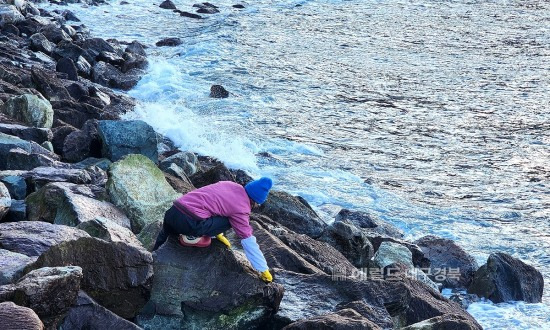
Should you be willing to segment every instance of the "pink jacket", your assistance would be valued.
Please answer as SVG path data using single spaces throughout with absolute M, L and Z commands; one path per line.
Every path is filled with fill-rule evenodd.
M 200 219 L 206 219 L 213 216 L 223 216 L 228 217 L 231 225 L 238 237 L 242 239 L 248 238 L 252 236 L 253 230 L 249 222 L 249 217 L 251 210 L 250 200 L 243 186 L 233 182 L 227 181 L 220 181 L 220 182 L 202 187 L 186 194 L 174 201 L 174 205 L 180 210 L 186 213 L 190 213 Z

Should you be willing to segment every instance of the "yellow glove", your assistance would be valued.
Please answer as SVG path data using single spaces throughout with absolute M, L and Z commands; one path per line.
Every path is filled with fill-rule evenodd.
M 217 236 L 216 234 L 216 238 L 230 249 L 231 249 L 231 244 L 227 238 L 222 234 L 218 234 Z
M 271 274 L 270 274 L 269 270 L 266 270 L 266 271 L 259 273 L 261 274 L 260 277 L 264 282 L 268 283 L 272 282 L 273 279 Z

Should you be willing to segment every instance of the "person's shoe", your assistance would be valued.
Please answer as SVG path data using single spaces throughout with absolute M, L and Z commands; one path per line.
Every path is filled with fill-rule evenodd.
M 207 236 L 197 237 L 179 234 L 179 241 L 180 245 L 184 246 L 193 247 L 208 247 L 211 243 L 211 238 Z

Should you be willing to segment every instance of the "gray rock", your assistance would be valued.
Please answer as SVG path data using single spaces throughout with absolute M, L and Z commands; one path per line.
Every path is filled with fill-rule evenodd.
M 130 219 L 132 224 L 132 232 L 139 233 L 143 227 L 149 223 L 163 220 L 165 212 L 171 207 L 174 200 L 180 196 L 166 181 L 163 174 L 150 159 L 142 155 L 129 155 L 121 160 L 112 164 L 109 171 L 109 179 L 106 186 L 112 202 L 126 213 Z
M 102 85 L 108 87 L 125 90 L 129 90 L 134 87 L 138 83 L 141 78 L 143 71 L 139 69 L 132 69 L 124 73 L 114 66 L 108 63 L 102 62 L 98 62 L 93 66 L 92 75 L 92 80 L 97 83 Z
M 23 272 L 25 267 L 36 260 L 36 258 L 32 258 L 22 254 L 9 251 L 8 250 L 0 249 L 0 263 L 2 266 L 0 269 L 0 285 L 10 284 L 15 282 L 24 274 Z
M 525 263 L 524 262 L 505 253 L 497 252 L 499 253 L 492 253 L 488 258 L 487 263 L 479 268 L 475 274 L 472 282 L 468 288 L 468 293 L 472 293 L 489 299 L 495 303 L 510 301 L 524 301 L 528 303 L 541 303 L 544 283 L 542 274 L 532 266 Z
M 190 191 L 194 190 L 195 188 L 191 182 L 187 178 L 183 178 L 177 177 L 167 173 L 164 173 L 165 178 L 166 180 L 175 191 L 181 194 L 185 194 Z M 175 166 L 177 165 L 172 165 Z
M 124 242 L 130 245 L 141 247 L 142 245 L 138 238 L 134 235 L 130 229 L 124 227 L 109 219 L 102 217 L 96 217 L 95 219 L 83 222 L 76 227 L 87 232 L 90 236 L 102 239 L 109 242 Z
M 374 253 L 374 248 L 362 230 L 346 220 L 336 220 L 335 222 L 328 226 L 323 234 L 319 239 L 331 245 L 339 251 L 355 266 L 359 268 L 364 268 L 368 267 L 369 261 L 372 257 Z
M 0 223 L 0 248 L 29 256 L 39 256 L 53 246 L 65 241 L 73 240 L 82 237 L 90 237 L 87 233 L 78 229 L 61 225 L 56 225 L 39 221 L 25 221 L 14 223 Z
M 86 78 L 90 77 L 90 76 L 92 72 L 92 67 L 90 63 L 83 57 L 81 56 L 80 55 L 75 63 L 75 65 L 79 74 Z
M 32 50 L 42 52 L 49 55 L 53 52 L 55 45 L 51 42 L 41 33 L 34 33 L 30 38 L 30 43 L 31 41 L 30 47 Z
M 42 322 L 33 310 L 29 308 L 16 305 L 12 302 L 4 302 L 0 304 L 0 323 L 4 329 L 9 330 L 18 330 L 22 329 L 29 330 L 43 330 L 44 326 Z
M 75 302 L 77 297 L 83 275 L 81 267 L 68 266 L 66 267 L 46 267 L 34 270 L 29 273 L 20 279 L 15 286 L 14 301 L 16 304 L 28 307 L 35 311 L 36 313 L 48 328 L 53 327 L 63 318 L 65 314 Z
M 152 222 L 148 223 L 140 232 L 137 237 L 143 247 L 149 251 L 153 251 L 152 250 L 156 242 L 156 239 L 162 228 L 163 222 L 162 220 Z
M 442 283 L 442 287 L 453 288 L 467 288 L 473 279 L 475 273 L 479 267 L 475 259 L 454 242 L 454 241 L 431 235 L 417 239 L 414 243 L 420 247 L 431 263 L 430 270 L 432 275 L 429 277 L 436 282 Z
M 36 192 L 29 195 L 26 200 L 27 206 L 27 215 L 29 220 L 34 221 L 44 221 L 57 224 L 71 226 L 75 227 L 85 222 L 94 220 L 99 217 L 104 217 L 125 228 L 131 228 L 130 221 L 122 211 L 109 202 L 98 200 L 90 187 L 77 185 L 69 183 L 54 182 L 46 185 Z
M 3 221 L 8 222 L 14 222 L 23 221 L 27 220 L 26 215 L 26 205 L 24 200 L 12 200 L 12 203 L 9 210 L 7 214 L 4 218 Z
M 5 170 L 7 161 L 7 155 L 11 149 L 19 148 L 29 153 L 31 152 L 31 144 L 27 141 L 21 139 L 17 137 L 1 133 L 0 132 L 0 170 Z
M 118 316 L 97 303 L 83 291 L 79 291 L 77 300 L 75 306 L 70 309 L 67 315 L 59 327 L 60 330 L 87 329 L 105 329 L 128 330 L 138 330 L 142 328 Z
M 41 144 L 47 141 L 50 141 L 53 137 L 53 132 L 49 129 L 43 128 L 29 127 L 21 125 L 0 123 L 0 133 L 4 133 L 10 135 L 16 136 L 24 140 L 29 140 Z
M 57 161 L 51 158 L 47 155 L 33 152 L 29 153 L 20 148 L 16 148 L 9 151 L 6 157 L 6 164 L 5 168 L 9 170 L 31 170 L 38 167 L 53 167 L 57 165 Z
M 53 153 L 54 151 L 53 145 L 50 141 L 46 141 L 42 143 L 41 146 L 45 149 Z
M 153 260 L 151 254 L 142 248 L 132 246 L 122 242 L 107 242 L 100 239 L 89 237 L 83 237 L 76 240 L 64 242 L 54 246 L 40 256 L 32 268 L 52 267 L 70 264 L 81 267 L 84 275 L 81 285 L 82 289 L 100 304 L 123 318 L 133 318 L 144 305 L 149 298 L 153 272 Z
M 27 172 L 24 175 L 28 183 L 31 187 L 31 191 L 37 191 L 47 184 L 53 182 L 65 182 L 77 184 L 94 184 L 94 179 L 89 172 L 85 169 L 56 168 L 54 167 L 38 167 Z
M 155 252 L 155 274 L 151 298 L 137 320 L 138 325 L 148 328 L 163 328 L 194 329 L 198 328 L 213 329 L 219 328 L 240 329 L 257 327 L 276 311 L 283 293 L 283 287 L 275 283 L 265 284 L 259 279 L 258 273 L 249 267 L 243 254 L 226 248 L 216 240 L 209 248 L 199 249 L 181 247 L 172 236 L 164 245 Z
M 352 309 L 343 309 L 336 312 L 313 317 L 295 322 L 288 325 L 283 328 L 285 330 L 298 330 L 321 329 L 348 330 L 382 330 L 382 328 Z
M 130 154 L 141 154 L 151 159 L 154 163 L 158 163 L 157 143 L 158 143 L 156 134 L 152 127 L 140 120 L 128 121 L 118 121 L 106 120 L 104 121 L 99 121 L 98 132 L 102 142 L 102 152 L 104 156 L 112 161 L 118 161 L 123 157 Z
M 50 41 L 55 44 L 57 44 L 62 41 L 67 41 L 71 43 L 72 39 L 65 31 L 53 24 L 49 24 L 41 28 L 39 32 L 40 32 Z
M 20 22 L 24 20 L 24 16 L 19 12 L 15 6 L 11 5 L 4 4 L 0 4 L 0 27 L 4 27 L 2 26 L 9 24 L 14 24 Z
M 335 221 L 347 221 L 353 224 L 359 228 L 364 229 L 370 232 L 375 232 L 383 235 L 400 239 L 404 237 L 404 233 L 400 229 L 393 225 L 389 223 L 384 221 L 373 215 L 365 212 L 359 211 L 351 211 L 346 209 L 342 209 L 336 216 Z
M 383 242 L 388 242 L 397 243 L 406 247 L 411 252 L 412 256 L 412 261 L 415 266 L 421 268 L 430 268 L 430 259 L 426 258 L 423 251 L 417 245 L 407 241 L 400 239 L 388 236 L 374 232 L 364 231 L 374 248 L 375 253 Z
M 382 268 L 387 266 L 391 264 L 399 262 L 405 265 L 410 269 L 414 268 L 412 261 L 412 253 L 404 246 L 400 244 L 389 242 L 383 242 L 375 254 L 373 260 L 377 266 Z
M 33 66 L 31 69 L 31 76 L 33 84 L 37 87 L 34 87 L 47 99 L 51 102 L 58 101 L 70 100 L 71 98 L 69 93 L 65 87 L 63 82 L 55 74 L 55 73 L 45 69 L 38 66 Z
M 170 165 L 174 164 L 183 170 L 186 176 L 190 176 L 196 173 L 200 166 L 197 156 L 191 152 L 179 152 L 164 159 L 160 162 L 159 166 L 161 170 L 166 171 L 170 168 Z
M 145 57 L 147 56 L 145 50 L 145 46 L 139 42 L 138 41 L 134 41 L 128 45 L 125 51 L 126 52 L 127 52 Z
M 8 212 L 11 206 L 11 199 L 10 194 L 8 190 L 4 184 L 0 182 L 0 222 Z
M 259 213 L 267 216 L 276 222 L 299 234 L 305 234 L 313 238 L 319 238 L 325 229 L 326 225 L 316 213 L 307 205 L 302 202 L 302 200 L 285 192 L 272 190 L 269 195 L 267 201 L 259 208 Z
M 480 329 L 479 325 L 471 321 L 471 319 L 467 318 L 462 315 L 450 314 L 443 314 L 445 315 L 437 316 L 405 327 L 401 330 L 439 330 L 446 329 L 473 330 Z

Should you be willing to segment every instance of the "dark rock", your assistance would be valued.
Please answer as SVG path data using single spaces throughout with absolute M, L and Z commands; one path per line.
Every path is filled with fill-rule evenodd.
M 185 194 L 190 191 L 194 190 L 195 188 L 192 183 L 188 180 L 184 180 L 180 178 L 167 173 L 164 173 L 165 178 L 166 180 L 173 189 L 177 192 L 181 194 Z
M 231 7 L 239 9 L 244 9 L 245 7 L 244 5 L 240 4 L 236 4 Z
M 374 249 L 367 236 L 362 231 L 352 224 L 346 221 L 336 221 L 328 226 L 320 239 L 321 240 L 328 243 L 342 253 L 355 267 L 362 268 L 368 267 L 370 259 L 374 256 Z
M 190 179 L 194 186 L 198 188 L 221 181 L 231 181 L 235 182 L 235 178 L 228 168 L 221 164 L 213 167 L 205 171 L 198 172 L 191 176 Z
M 363 329 L 368 330 L 382 330 L 382 328 L 352 309 L 343 309 L 336 312 L 313 317 L 292 323 L 282 329 L 289 330 L 308 330 L 319 329 L 350 330 L 355 329 L 359 330 Z
M 36 260 L 36 258 L 32 258 L 22 254 L 9 251 L 8 250 L 0 249 L 0 264 L 3 266 L 0 269 L 0 285 L 15 283 L 24 273 L 23 272 L 25 267 Z
M 96 60 L 98 61 L 102 61 L 113 65 L 118 66 L 122 65 L 124 63 L 124 59 L 119 55 L 115 53 L 111 52 L 103 51 L 97 56 Z
M 215 8 L 201 8 L 196 11 L 197 13 L 206 14 L 212 14 L 219 13 L 219 10 Z
M 52 131 L 53 135 L 52 142 L 54 149 L 55 153 L 62 154 L 63 150 L 64 141 L 67 136 L 71 133 L 76 131 L 78 130 L 74 127 L 70 125 L 63 125 L 65 126 L 60 126 L 53 129 Z
M 444 314 L 444 315 L 433 317 L 429 319 L 416 323 L 406 327 L 402 328 L 402 330 L 419 330 L 430 329 L 437 330 L 452 329 L 469 330 L 473 330 L 480 329 L 480 325 L 473 321 L 469 318 L 462 316 L 464 315 L 448 314 Z
M 236 182 L 243 186 L 252 181 L 253 181 L 253 178 L 244 171 L 240 169 L 234 170 L 230 169 L 231 173 L 234 175 L 235 179 Z
M 202 3 L 198 3 L 193 5 L 194 8 L 200 8 L 202 9 L 207 8 L 211 8 L 215 9 L 219 8 L 219 7 L 208 2 L 204 2 Z
M 64 58 L 59 59 L 56 66 L 56 71 L 59 72 L 66 73 L 67 75 L 69 80 L 77 81 L 78 79 L 78 72 L 73 60 L 64 57 Z
M 63 10 L 62 15 L 65 19 L 65 20 L 69 21 L 80 22 L 80 21 L 76 15 L 72 12 L 69 10 Z
M 229 93 L 223 86 L 219 85 L 212 85 L 210 91 L 210 97 L 215 98 L 227 98 L 229 95 Z
M 367 319 L 372 321 L 376 324 L 384 329 L 393 329 L 394 325 L 393 321 L 384 314 L 380 313 L 380 309 L 372 306 L 368 304 L 363 301 L 351 301 L 353 302 L 337 304 L 336 310 L 341 310 L 350 309 L 355 311 Z
M 40 51 L 48 55 L 52 53 L 54 49 L 55 45 L 48 40 L 42 33 L 35 33 L 37 34 L 33 34 L 30 38 L 30 48 L 34 51 Z
M 27 220 L 26 215 L 26 205 L 24 200 L 13 200 L 12 199 L 10 208 L 7 214 L 4 218 L 3 220 L 7 222 L 14 222 L 23 221 Z
M 464 310 L 467 310 L 468 308 L 472 303 L 481 301 L 481 298 L 479 297 L 475 294 L 469 294 L 462 291 L 459 291 L 454 293 L 448 298 L 452 301 L 456 302 L 461 305 Z
M 93 119 L 87 121 L 84 125 L 81 130 L 70 133 L 65 140 L 63 147 L 63 158 L 69 162 L 78 162 L 90 157 L 101 158 L 101 140 L 98 131 L 98 121 Z
M 121 71 L 125 73 L 133 69 L 145 69 L 147 66 L 147 59 L 143 56 L 127 52 L 125 52 L 122 56 L 122 57 L 124 61 L 121 67 Z
M 170 0 L 164 0 L 159 6 L 160 8 L 167 9 L 176 9 L 176 7 L 174 3 Z
M 61 29 L 64 31 L 72 38 L 76 35 L 76 31 L 72 26 L 65 24 L 61 26 Z
M 176 12 L 180 14 L 180 16 L 192 18 L 197 19 L 202 19 L 203 17 L 199 15 L 192 13 L 187 12 L 178 10 L 173 10 Z
M 52 54 L 54 58 L 58 60 L 62 58 L 66 58 L 71 59 L 73 63 L 77 62 L 79 58 L 84 54 L 84 50 L 79 46 L 75 44 L 71 41 L 62 41 L 58 44 L 57 44 Z
M 79 82 L 74 82 L 66 86 L 67 91 L 68 91 L 72 98 L 78 101 L 82 99 L 90 96 L 89 90 L 87 86 Z
M 7 156 L 10 150 L 17 148 L 19 148 L 29 153 L 31 152 L 31 144 L 27 141 L 21 139 L 17 137 L 1 133 L 0 134 L 0 170 L 6 169 L 7 163 Z
M 151 222 L 145 225 L 138 235 L 138 239 L 141 243 L 143 247 L 147 249 L 147 250 L 151 252 L 156 242 L 156 239 L 162 228 L 163 222 L 162 220 L 156 220 L 158 221 Z
M 31 170 L 38 167 L 44 166 L 48 167 L 56 165 L 57 161 L 51 158 L 46 155 L 33 152 L 29 153 L 19 148 L 17 148 L 9 151 L 8 155 L 6 157 L 6 169 L 11 170 Z
M 313 238 L 319 238 L 325 229 L 326 225 L 316 213 L 312 209 L 305 205 L 296 197 L 285 192 L 272 190 L 269 195 L 265 203 L 263 203 L 259 209 L 259 213 L 267 216 L 276 222 L 299 234 L 305 234 Z
M 278 283 L 264 284 L 254 270 L 250 268 L 243 255 L 227 248 L 217 241 L 207 248 L 197 249 L 180 246 L 174 238 L 170 237 L 168 241 L 155 252 L 153 287 L 150 300 L 137 319 L 137 323 L 145 328 L 182 328 L 186 329 L 201 328 L 217 328 L 240 329 L 257 327 L 277 311 L 284 289 Z
M 59 125 L 64 125 L 68 124 L 76 128 L 81 128 L 87 120 L 94 119 L 101 119 L 110 115 L 106 109 L 101 109 L 95 106 L 82 102 L 78 102 L 70 100 L 64 100 L 62 101 L 53 101 L 52 104 L 55 114 L 54 121 L 55 123 L 56 119 L 60 121 Z M 117 118 L 116 116 L 110 116 Z
M 92 67 L 90 63 L 83 57 L 81 56 L 80 55 L 75 63 L 78 73 L 80 73 L 83 77 L 88 78 L 89 78 L 92 72 Z
M 109 219 L 119 225 L 126 228 L 131 228 L 130 221 L 123 212 L 110 203 L 96 199 L 94 194 L 90 187 L 83 186 L 67 183 L 54 182 L 46 185 L 36 192 L 28 196 L 26 200 L 27 206 L 27 216 L 30 221 L 44 221 L 61 225 L 76 226 L 84 222 L 91 221 L 100 217 L 104 217 Z
M 24 140 L 29 140 L 41 144 L 46 141 L 50 141 L 53 137 L 52 130 L 45 128 L 29 127 L 21 125 L 13 124 L 0 123 L 0 132 L 10 135 L 16 136 Z
M 65 182 L 79 184 L 94 184 L 94 179 L 87 170 L 83 169 L 58 168 L 50 167 L 37 167 L 26 173 L 25 175 L 28 187 L 28 191 L 37 191 L 45 185 L 51 182 Z M 95 183 L 101 183 L 100 181 Z
M 416 245 L 407 241 L 383 235 L 376 233 L 371 233 L 367 231 L 367 235 L 374 248 L 374 251 L 377 251 L 380 246 L 383 242 L 391 242 L 400 244 L 408 248 L 412 255 L 412 262 L 415 267 L 424 268 L 430 268 L 430 259 L 426 258 L 423 251 Z
M 4 27 L 6 25 L 11 24 L 15 24 L 24 20 L 24 16 L 19 12 L 15 6 L 6 4 L 0 4 L 0 27 Z
M 76 300 L 83 274 L 81 267 L 69 266 L 67 267 L 49 267 L 37 269 L 32 271 L 20 279 L 15 286 L 14 299 L 13 301 L 19 305 L 28 307 L 35 311 L 47 328 L 55 328 L 56 324 L 61 320 Z
M 11 34 L 15 36 L 19 36 L 20 35 L 20 31 L 19 30 L 15 25 L 11 24 L 8 24 L 3 27 L 2 32 L 7 35 Z
M 133 41 L 127 46 L 125 52 L 146 57 L 146 53 L 145 49 L 146 47 L 144 45 L 137 41 Z
M 9 330 L 17 330 L 21 329 L 30 330 L 43 330 L 44 326 L 40 319 L 32 309 L 25 307 L 19 306 L 11 302 L 4 302 L 0 304 L 0 323 L 4 329 Z
M 55 26 L 56 25 L 47 25 L 40 30 L 40 31 L 47 39 L 55 44 L 57 44 L 62 41 L 67 41 L 71 42 L 73 40 L 72 39 L 65 31 L 60 28 Z
M 11 198 L 19 200 L 24 199 L 26 196 L 27 186 L 24 178 L 19 176 L 11 175 L 7 175 L 9 176 L 4 176 L 0 177 L 0 180 L 5 186 L 8 190 Z
M 164 159 L 160 162 L 159 167 L 161 170 L 165 171 L 169 168 L 171 164 L 175 164 L 181 168 L 184 172 L 186 176 L 191 176 L 196 173 L 199 168 L 200 170 L 200 165 L 198 159 L 194 153 L 190 152 L 179 152 Z
M 25 94 L 19 96 L 13 97 L 8 100 L 2 105 L 0 107 L 0 111 L 10 117 L 20 121 L 30 126 L 42 128 L 51 128 L 53 121 L 54 112 L 53 111 L 52 106 L 49 101 L 32 94 Z
M 94 66 L 92 71 L 92 77 L 93 81 L 107 87 L 115 88 L 124 90 L 128 90 L 134 87 L 138 82 L 141 78 L 142 71 L 138 69 L 132 69 L 125 73 L 122 72 L 117 68 L 110 64 L 103 62 L 97 62 Z
M 99 38 L 89 38 L 84 41 L 81 46 L 88 54 L 84 56 L 89 63 L 95 64 L 97 58 L 101 52 L 118 53 L 116 49 L 109 43 L 103 39 Z
M 402 231 L 393 225 L 365 212 L 357 211 L 351 211 L 346 209 L 342 209 L 336 216 L 335 221 L 342 221 L 346 220 L 358 227 L 363 229 L 399 239 L 405 237 Z
M 431 235 L 427 235 L 413 242 L 420 247 L 431 263 L 431 274 L 430 278 L 435 282 L 442 283 L 443 287 L 452 288 L 467 288 L 472 281 L 475 273 L 479 267 L 475 259 L 454 242 L 454 241 Z
M 183 43 L 181 39 L 179 38 L 173 37 L 171 38 L 165 38 L 161 40 L 156 43 L 156 46 L 160 47 L 163 46 L 168 46 L 172 47 L 180 45 Z
M 50 101 L 56 101 L 61 100 L 70 99 L 70 96 L 68 92 L 61 81 L 55 75 L 40 68 L 34 65 L 31 70 L 31 74 L 32 80 L 36 86 L 37 90 L 38 90 Z
M 90 237 L 87 233 L 78 229 L 61 225 L 56 225 L 39 221 L 22 221 L 24 222 L 0 223 L 0 248 L 29 256 L 38 256 L 48 250 L 51 246 L 56 245 L 62 242 L 76 239 L 82 237 Z
M 112 161 L 117 161 L 129 154 L 141 154 L 149 158 L 154 162 L 158 162 L 157 143 L 157 137 L 155 132 L 151 126 L 144 122 L 139 120 L 127 121 L 100 121 L 98 127 L 98 132 L 102 142 L 102 152 L 104 156 Z
M 138 330 L 142 329 L 130 322 L 118 316 L 97 303 L 83 291 L 79 291 L 77 300 L 75 306 L 70 309 L 67 315 L 61 324 L 60 329 L 105 329 L 128 330 Z
M 122 242 L 106 242 L 100 239 L 88 237 L 84 237 L 79 239 L 62 243 L 54 246 L 40 256 L 32 268 L 63 266 L 61 265 L 73 265 L 81 267 L 84 275 L 81 285 L 82 289 L 102 305 L 123 318 L 133 318 L 144 305 L 149 298 L 153 274 L 153 260 L 151 254 L 144 249 L 132 246 Z
M 468 293 L 473 293 L 489 299 L 495 303 L 510 301 L 524 301 L 528 303 L 541 303 L 544 283 L 542 274 L 532 266 L 525 263 L 524 262 L 505 253 L 497 252 L 499 253 L 492 253 L 488 258 L 487 263 L 479 268 L 475 274 L 472 282 L 468 288 Z

